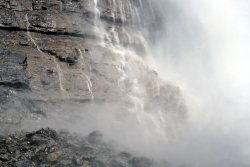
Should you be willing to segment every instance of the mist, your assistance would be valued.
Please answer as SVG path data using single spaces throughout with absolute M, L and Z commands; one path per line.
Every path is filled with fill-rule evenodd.
M 187 108 L 187 113 L 181 118 L 167 111 L 155 109 L 145 112 L 142 108 L 148 101 L 144 100 L 144 87 L 143 89 L 136 79 L 132 84 L 132 90 L 125 93 L 130 99 L 130 103 L 106 102 L 91 100 L 86 105 L 70 101 L 54 104 L 53 102 L 47 104 L 48 111 L 47 116 L 37 119 L 28 119 L 22 122 L 22 129 L 34 130 L 46 126 L 60 130 L 65 129 L 77 134 L 85 136 L 94 130 L 99 130 L 104 134 L 105 140 L 119 149 L 133 152 L 142 156 L 147 156 L 156 161 L 166 161 L 170 167 L 245 167 L 250 166 L 250 128 L 248 108 L 250 107 L 248 100 L 250 96 L 250 79 L 249 75 L 250 71 L 250 49 L 248 45 L 250 41 L 250 34 L 248 30 L 250 26 L 248 19 L 250 15 L 248 1 L 240 0 L 236 2 L 229 0 L 151 0 L 149 4 L 154 9 L 144 21 L 138 29 L 141 33 L 131 29 L 132 34 L 142 35 L 144 40 L 140 40 L 145 48 L 144 55 L 140 57 L 133 47 L 125 47 L 120 44 L 110 46 L 105 46 L 105 42 L 101 41 L 105 47 L 111 48 L 114 52 L 121 53 L 125 58 L 127 54 L 142 64 L 146 62 L 150 68 L 154 69 L 163 80 L 178 86 L 184 100 Z M 138 75 L 144 73 L 134 66 L 132 61 L 123 66 L 128 67 L 127 73 L 121 73 L 127 78 L 132 80 Z M 108 36 L 102 26 L 98 32 L 102 35 Z M 94 22 L 98 27 L 102 23 Z M 122 75 L 119 81 L 125 81 Z M 94 10 L 99 13 L 99 8 Z M 100 37 L 102 41 L 106 37 Z M 140 13 L 146 12 L 141 9 Z M 128 27 L 132 29 L 136 27 Z
M 249 40 L 249 2 L 245 1 L 239 1 L 235 2 L 226 0 L 216 1 L 176 0 L 178 1 L 163 1 L 159 2 L 166 17 L 164 32 L 164 37 L 159 40 L 155 48 L 155 66 L 163 77 L 181 85 L 182 90 L 186 95 L 186 99 L 189 105 L 189 122 L 186 132 L 170 145 L 170 150 L 166 156 L 171 158 L 175 162 L 189 166 L 218 166 L 222 167 L 235 166 L 249 166 L 249 112 L 248 114 L 249 106 L 248 100 L 250 96 L 249 85 Z

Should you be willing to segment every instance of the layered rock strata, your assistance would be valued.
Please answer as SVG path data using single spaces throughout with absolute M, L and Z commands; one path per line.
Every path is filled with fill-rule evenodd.
M 184 102 L 178 87 L 161 79 L 157 73 L 147 63 L 148 48 L 146 25 L 154 25 L 147 22 L 153 14 L 149 1 L 142 2 L 133 0 L 119 1 L 99 0 L 101 1 L 81 0 L 58 1 L 54 0 L 45 1 L 39 0 L 25 0 L 20 1 L 10 0 L 0 0 L 0 80 L 0 95 L 1 101 L 0 122 L 2 128 L 0 132 L 6 132 L 12 126 L 19 126 L 23 118 L 34 117 L 43 117 L 54 110 L 64 110 L 58 104 L 65 103 L 69 105 L 76 103 L 84 104 L 89 103 L 98 104 L 103 103 L 112 105 L 117 104 L 122 107 L 117 112 L 130 110 L 139 110 L 154 115 L 155 110 L 163 113 L 162 117 L 182 117 L 186 110 Z M 148 11 L 143 13 L 143 9 Z

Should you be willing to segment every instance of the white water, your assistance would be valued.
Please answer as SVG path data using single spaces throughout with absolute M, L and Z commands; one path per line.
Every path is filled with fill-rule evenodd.
M 67 96 L 67 94 L 64 88 L 63 84 L 63 80 L 64 76 L 63 78 L 63 73 L 60 66 L 55 57 L 53 57 L 53 61 L 57 70 L 58 76 L 58 80 L 60 89 L 62 93 L 63 97 Z
M 108 35 L 103 26 L 103 25 L 100 20 L 100 11 L 98 7 L 98 0 L 95 0 L 93 1 L 94 5 L 93 3 L 94 19 L 94 30 L 97 35 L 98 33 L 98 35 L 100 39 L 99 43 L 103 46 L 107 45 L 106 44 L 106 42 L 105 42 L 108 37 Z M 89 4 L 91 4 L 91 1 L 89 1 Z
M 133 88 L 127 95 L 134 103 L 134 107 L 130 110 L 134 115 L 139 123 L 139 127 L 132 130 L 136 133 L 138 129 L 144 131 L 139 133 L 142 136 L 135 139 L 131 139 L 129 144 L 125 141 L 121 141 L 140 152 L 158 159 L 162 159 L 166 160 L 173 166 L 202 167 L 243 167 L 250 166 L 250 145 L 249 116 L 248 111 L 250 106 L 248 100 L 250 96 L 250 91 L 249 87 L 250 61 L 249 55 L 250 51 L 248 46 L 250 42 L 249 25 L 249 2 L 242 0 L 235 2 L 228 0 L 161 0 L 157 1 L 150 1 L 151 7 L 142 12 L 160 13 L 161 17 L 160 23 L 153 19 L 160 27 L 145 27 L 147 25 L 139 8 L 135 8 L 130 4 L 134 19 L 138 22 L 143 25 L 136 30 L 140 40 L 147 49 L 151 50 L 151 52 L 145 52 L 151 61 L 148 63 L 155 67 L 162 77 L 180 86 L 189 108 L 189 110 L 186 127 L 182 127 L 181 133 L 173 137 L 166 135 L 165 130 L 168 126 L 172 126 L 177 132 L 179 127 L 172 125 L 168 125 L 170 121 L 162 116 L 162 111 L 156 111 L 153 113 L 144 113 L 144 100 L 136 95 L 139 86 L 136 79 L 132 80 Z M 127 21 L 125 11 L 127 1 L 114 1 L 110 4 L 113 4 L 113 9 L 117 9 L 121 15 L 122 21 Z M 127 64 L 123 61 L 121 68 L 117 68 L 121 73 L 121 77 L 118 82 L 122 87 L 123 81 L 131 77 L 122 70 Z M 150 48 L 145 39 L 145 31 L 156 36 L 155 42 Z M 132 35 L 128 28 L 122 31 L 127 33 L 130 43 L 137 37 Z M 155 93 L 159 94 L 159 86 L 157 82 L 155 85 Z M 112 48 L 123 52 L 119 45 Z M 140 7 L 145 2 L 140 1 Z M 127 132 L 128 136 L 134 132 Z
M 97 16 L 96 21 L 97 31 L 103 39 L 102 44 L 120 55 L 120 61 L 116 66 L 121 76 L 117 81 L 119 88 L 124 91 L 133 103 L 133 107 L 129 109 L 129 113 L 111 112 L 114 107 L 110 105 L 91 110 L 83 115 L 73 112 L 71 114 L 74 125 L 68 124 L 75 131 L 88 131 L 84 128 L 96 128 L 104 132 L 107 139 L 114 140 L 124 148 L 134 151 L 139 154 L 149 156 L 155 159 L 168 161 L 171 167 L 250 167 L 250 131 L 249 102 L 250 92 L 249 87 L 250 81 L 249 48 L 250 36 L 249 32 L 250 24 L 248 20 L 249 16 L 249 2 L 241 0 L 234 2 L 227 0 L 175 0 L 139 1 L 139 8 L 129 4 L 129 8 L 125 5 L 128 1 L 114 0 L 110 3 L 122 16 L 122 21 L 128 21 L 124 11 L 128 8 L 133 11 L 133 22 L 139 22 L 138 27 L 123 28 L 122 33 L 126 33 L 130 45 L 138 38 L 146 49 L 144 62 L 133 49 L 133 47 L 124 47 L 121 43 L 122 39 L 115 33 L 116 29 L 112 26 L 111 35 L 101 25 L 97 0 L 94 0 L 94 10 Z M 140 85 L 131 67 L 132 63 L 128 61 L 129 58 L 144 63 L 146 62 L 156 69 L 160 76 L 180 87 L 188 107 L 188 114 L 184 126 L 178 127 L 169 115 L 169 119 L 163 111 L 156 109 L 150 112 L 144 112 L 145 101 L 142 95 Z M 160 20 L 152 20 L 159 26 L 153 27 L 147 27 L 150 20 L 144 20 L 150 10 L 150 16 L 158 12 L 161 16 Z M 93 94 L 91 79 L 81 71 L 82 75 L 86 77 L 89 93 Z M 155 83 L 154 95 L 160 95 L 159 83 Z M 132 86 L 130 91 L 126 93 L 125 81 L 129 81 Z M 85 63 L 80 49 L 78 49 L 81 59 L 81 67 Z M 142 9 L 145 2 L 151 4 L 148 9 Z M 166 133 L 170 127 L 179 133 Z M 59 120 L 60 124 L 66 126 L 64 120 Z M 151 34 L 156 40 L 147 39 Z M 112 41 L 112 33 L 116 42 Z M 153 16 L 149 18 L 158 18 Z M 116 17 L 115 13 L 111 14 Z
M 92 88 L 93 86 L 89 76 L 85 73 L 84 74 L 83 69 L 85 65 L 85 63 L 83 55 L 81 49 L 78 48 L 77 50 L 80 56 L 81 61 L 80 62 L 80 70 L 81 74 L 83 77 L 83 78 L 86 82 L 88 89 L 90 95 L 92 100 L 94 99 L 94 96 Z
M 36 42 L 31 35 L 29 30 L 30 24 L 28 16 L 28 12 L 25 16 L 26 22 L 27 26 L 26 24 L 27 34 L 29 38 L 35 46 L 40 53 L 44 54 L 40 49 Z

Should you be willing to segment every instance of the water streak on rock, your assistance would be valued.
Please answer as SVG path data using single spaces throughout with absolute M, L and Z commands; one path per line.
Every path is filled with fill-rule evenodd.
M 81 49 L 78 48 L 77 50 L 79 54 L 81 60 L 80 63 L 80 71 L 82 76 L 86 79 L 86 83 L 88 88 L 89 93 L 90 93 L 92 101 L 94 98 L 94 96 L 92 88 L 93 86 L 91 80 L 89 76 L 83 72 L 84 64 L 85 66 L 84 59 Z
M 66 95 L 65 88 L 64 90 L 63 83 L 63 73 L 60 67 L 60 66 L 56 60 L 56 59 L 57 58 L 53 57 L 53 61 L 56 67 L 58 73 L 58 77 L 60 89 L 64 97 Z M 25 16 L 27 28 L 27 34 L 29 38 L 35 46 L 39 52 L 43 55 L 45 55 L 45 53 L 41 51 L 41 50 L 37 43 L 36 42 L 36 41 L 32 36 L 30 33 L 29 28 L 30 28 L 30 24 L 28 14 L 29 14 L 28 12 Z

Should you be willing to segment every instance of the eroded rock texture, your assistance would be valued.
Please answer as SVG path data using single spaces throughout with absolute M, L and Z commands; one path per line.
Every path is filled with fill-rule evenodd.
M 150 42 L 154 41 L 152 32 L 146 32 L 155 26 L 155 22 L 158 18 L 156 12 L 148 1 L 126 0 L 122 1 L 114 0 L 101 0 L 97 1 L 89 0 L 51 0 L 47 1 L 39 0 L 0 0 L 0 119 L 0 133 L 7 133 L 12 130 L 20 130 L 24 119 L 33 120 L 44 118 L 50 113 L 56 111 L 71 112 L 77 108 L 83 110 L 86 104 L 91 104 L 92 106 L 105 105 L 115 112 L 145 113 L 147 117 L 158 117 L 151 120 L 164 120 L 159 123 L 165 128 L 171 118 L 176 121 L 185 114 L 186 108 L 178 87 L 163 80 L 159 76 L 149 65 L 147 58 L 150 53 Z M 65 106 L 71 108 L 65 111 Z
M 126 129 L 135 129 L 138 124 L 138 132 L 145 129 L 164 132 L 173 121 L 181 120 L 187 111 L 178 87 L 161 79 L 157 72 L 150 68 L 147 58 L 150 53 L 150 42 L 157 40 L 151 30 L 161 26 L 156 21 L 160 19 L 148 0 L 143 1 L 137 0 L 40 0 L 0 0 L 0 134 L 4 135 L 24 129 L 29 130 L 52 125 L 58 129 L 74 128 L 75 123 L 82 130 L 86 126 L 90 127 L 96 115 L 85 116 L 86 113 L 90 114 L 94 110 L 102 118 L 117 114 L 111 119 L 119 119 Z M 136 158 L 127 153 L 120 153 L 111 149 L 104 144 L 98 132 L 94 132 L 84 139 L 73 138 L 64 134 L 58 134 L 54 131 L 49 129 L 44 129 L 26 135 L 22 133 L 5 137 L 0 137 L 0 166 L 86 166 L 101 167 L 105 166 L 124 167 L 147 167 L 155 165 L 152 161 L 144 158 Z M 108 118 L 105 125 L 110 123 L 112 128 L 114 121 Z M 65 121 L 57 121 L 65 117 Z M 134 137 L 138 135 L 135 130 Z M 98 117 L 95 123 L 99 123 Z M 102 124 L 98 124 L 101 129 Z

